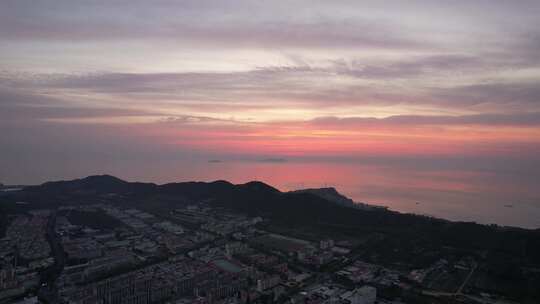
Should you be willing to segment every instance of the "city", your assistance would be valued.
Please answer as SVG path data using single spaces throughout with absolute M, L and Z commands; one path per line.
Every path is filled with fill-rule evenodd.
M 488 251 L 480 252 L 463 248 L 426 248 L 418 244 L 411 254 L 425 257 L 417 261 L 404 256 L 391 243 L 391 238 L 376 228 L 362 238 L 352 236 L 344 230 L 333 228 L 333 239 L 329 234 L 285 228 L 293 223 L 277 219 L 275 215 L 249 216 L 206 199 L 192 200 L 185 198 L 172 203 L 158 190 L 142 196 L 127 183 L 105 175 L 73 181 L 53 183 L 5 193 L 0 198 L 6 203 L 11 200 L 50 197 L 55 203 L 12 202 L 12 208 L 16 213 L 5 215 L 5 234 L 2 239 L 0 302 L 35 303 L 38 299 L 47 303 L 324 303 L 362 304 L 367 303 L 512 303 L 516 296 L 509 290 L 508 296 L 491 289 L 487 288 L 491 280 L 501 280 L 489 274 Z M 353 207 L 340 205 L 340 193 L 323 189 L 319 191 L 309 190 L 275 195 L 307 196 L 316 204 L 323 191 L 325 203 L 337 211 L 343 208 L 374 215 L 378 212 L 393 213 L 383 208 Z M 275 191 L 253 182 L 247 192 L 250 196 L 259 191 Z M 168 202 L 158 207 L 143 204 L 148 200 L 155 200 L 156 194 Z M 539 274 L 536 268 L 525 269 L 532 280 L 528 284 L 538 283 Z M 179 183 L 155 187 L 187 189 L 191 185 Z M 54 207 L 50 209 L 34 209 L 33 204 Z M 339 195 L 332 201 L 329 192 Z M 208 183 L 223 187 L 222 182 Z M 58 200 L 78 202 L 65 204 Z M 210 192 L 203 195 L 215 196 Z
M 33 0 L 0 0 L 0 304 L 540 304 L 540 0 Z

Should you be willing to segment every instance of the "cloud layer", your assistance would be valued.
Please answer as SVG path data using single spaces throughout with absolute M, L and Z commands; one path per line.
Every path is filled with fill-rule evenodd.
M 301 185 L 320 186 L 327 182 L 341 187 L 354 198 L 398 203 L 431 200 L 444 204 L 502 203 L 513 199 L 535 207 L 540 196 L 537 184 L 540 175 L 540 32 L 537 19 L 540 12 L 539 1 L 383 1 L 200 1 L 42 1 L 10 0 L 0 1 L 0 183 L 33 183 L 105 172 L 128 178 L 162 182 L 181 179 L 231 179 L 238 182 L 259 178 L 287 189 Z

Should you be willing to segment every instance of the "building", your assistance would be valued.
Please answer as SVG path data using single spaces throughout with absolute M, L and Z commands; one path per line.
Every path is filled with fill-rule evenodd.
M 320 249 L 324 250 L 329 249 L 333 247 L 334 247 L 334 241 L 331 239 L 327 239 L 325 240 L 321 240 L 319 244 Z
M 281 280 L 279 276 L 277 275 L 273 275 L 257 280 L 257 289 L 260 293 L 261 292 L 270 288 L 274 287 L 279 284 Z
M 347 301 L 351 304 L 374 304 L 376 300 L 376 288 L 369 286 L 364 286 L 345 293 L 340 296 L 343 300 Z

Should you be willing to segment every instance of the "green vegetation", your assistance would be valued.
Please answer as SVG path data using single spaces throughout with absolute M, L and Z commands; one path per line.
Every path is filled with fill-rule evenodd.
M 67 217 L 71 224 L 89 227 L 93 229 L 112 229 L 124 226 L 122 222 L 108 215 L 102 211 L 70 211 L 66 213 Z
M 355 258 L 397 269 L 406 270 L 428 267 L 440 259 L 457 260 L 470 256 L 479 264 L 466 287 L 475 291 L 499 292 L 519 301 L 535 303 L 540 297 L 540 248 L 540 231 L 449 221 L 422 216 L 400 213 L 384 210 L 368 211 L 341 206 L 311 193 L 282 193 L 271 187 L 260 183 L 250 183 L 242 185 L 235 185 L 222 181 L 209 183 L 195 182 L 160 185 L 123 182 L 111 177 L 93 177 L 72 182 L 50 183 L 14 194 L 13 200 L 27 201 L 35 208 L 49 208 L 62 204 L 108 203 L 126 206 L 145 206 L 157 214 L 165 214 L 177 205 L 204 202 L 214 207 L 222 207 L 252 216 L 261 216 L 266 220 L 263 229 L 314 241 L 325 237 L 348 242 L 352 248 Z M 116 227 L 122 224 L 101 212 L 72 212 L 67 216 L 72 223 L 99 229 Z M 436 287 L 449 290 L 453 289 L 458 281 L 462 281 L 464 275 L 461 271 L 447 272 L 440 279 L 432 278 Z M 445 280 L 449 282 L 449 286 L 442 286 Z

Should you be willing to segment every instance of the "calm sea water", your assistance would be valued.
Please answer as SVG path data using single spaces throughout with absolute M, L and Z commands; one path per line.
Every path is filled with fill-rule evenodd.
M 510 170 L 469 169 L 439 168 L 411 165 L 346 163 L 316 162 L 194 162 L 188 165 L 184 163 L 176 168 L 169 166 L 162 168 L 154 166 L 148 169 L 141 168 L 132 174 L 130 180 L 151 180 L 161 182 L 196 180 L 208 181 L 223 179 L 236 183 L 242 183 L 253 180 L 263 181 L 283 191 L 316 187 L 334 187 L 340 192 L 357 201 L 378 205 L 384 205 L 395 211 L 429 215 L 446 219 L 532 228 L 540 228 L 540 187 L 535 179 L 522 177 L 523 173 Z

